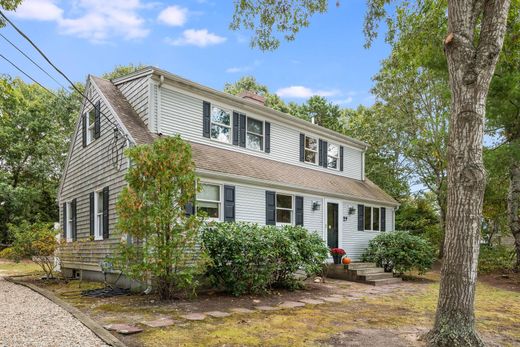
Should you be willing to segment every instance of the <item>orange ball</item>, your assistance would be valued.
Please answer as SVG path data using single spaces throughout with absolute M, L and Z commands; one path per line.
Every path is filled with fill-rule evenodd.
M 351 263 L 351 259 L 347 257 L 343 257 L 342 260 L 342 264 L 347 265 Z

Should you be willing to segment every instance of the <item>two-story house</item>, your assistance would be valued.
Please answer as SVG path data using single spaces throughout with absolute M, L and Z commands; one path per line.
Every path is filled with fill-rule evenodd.
M 330 247 L 342 247 L 353 260 L 359 259 L 369 240 L 381 232 L 394 230 L 394 219 L 397 202 L 364 176 L 367 144 L 311 123 L 264 106 L 262 97 L 251 93 L 235 96 L 206 87 L 157 68 L 150 67 L 111 81 L 89 76 L 86 86 L 86 95 L 72 140 L 58 194 L 61 222 L 67 244 L 62 255 L 62 268 L 67 275 L 82 273 L 84 277 L 100 278 L 100 264 L 121 240 L 121 233 L 116 233 L 115 226 L 117 218 L 115 207 L 117 197 L 126 183 L 124 177 L 129 164 L 123 153 L 125 147 L 151 143 L 159 136 L 179 134 L 191 144 L 194 162 L 203 187 L 194 206 L 194 210 L 204 210 L 210 218 L 221 221 L 241 221 L 275 225 L 289 224 L 302 225 L 310 231 L 318 233 Z

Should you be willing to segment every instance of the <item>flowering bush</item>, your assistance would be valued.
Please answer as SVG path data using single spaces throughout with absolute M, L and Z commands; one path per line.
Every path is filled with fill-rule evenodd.
M 341 248 L 332 248 L 331 247 L 330 252 L 333 255 L 342 256 L 346 254 L 345 250 Z

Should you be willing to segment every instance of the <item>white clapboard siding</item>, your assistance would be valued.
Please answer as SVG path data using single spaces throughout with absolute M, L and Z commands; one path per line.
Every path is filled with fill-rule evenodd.
M 296 127 L 292 127 L 272 119 L 268 119 L 255 114 L 247 113 L 247 116 L 263 121 L 271 122 L 271 152 L 267 153 L 248 149 L 220 142 L 203 137 L 203 100 L 192 95 L 170 87 L 162 86 L 159 91 L 160 106 L 158 115 L 160 132 L 166 135 L 174 135 L 179 134 L 187 140 L 218 146 L 224 148 L 287 163 L 356 179 L 362 179 L 362 151 L 341 143 L 310 133 L 305 134 L 344 146 L 344 171 L 328 169 L 299 161 L 299 152 L 300 130 Z M 220 103 L 211 103 L 231 111 L 241 111 Z
M 265 197 L 265 189 L 261 189 L 256 187 L 237 185 L 235 189 L 235 205 L 236 221 L 248 222 L 253 223 L 257 223 L 261 225 L 265 225 L 265 213 L 266 208 Z
M 116 234 L 115 228 L 116 220 L 115 206 L 118 195 L 126 184 L 124 177 L 127 169 L 127 160 L 122 158 L 120 171 L 116 170 L 112 164 L 109 153 L 110 144 L 113 138 L 113 128 L 103 115 L 101 118 L 101 131 L 100 138 L 94 140 L 83 149 L 82 142 L 82 124 L 79 120 L 72 142 L 72 152 L 64 175 L 62 189 L 59 200 L 60 212 L 60 223 L 63 228 L 63 214 L 62 207 L 64 202 L 68 202 L 75 198 L 77 199 L 77 236 L 78 242 L 74 250 L 73 258 L 61 259 L 65 261 L 84 262 L 98 264 L 105 256 L 110 255 L 113 248 L 118 242 L 119 238 Z M 90 236 L 90 208 L 89 193 L 109 185 L 109 240 L 104 240 L 87 242 Z M 94 86 L 90 83 L 87 92 L 91 99 L 95 104 L 100 98 Z M 101 99 L 101 110 L 112 122 L 116 122 L 106 104 Z M 87 105 L 85 113 L 89 111 L 93 106 Z
M 304 226 L 307 230 L 318 233 L 322 238 L 324 237 L 323 222 L 323 198 L 315 196 L 304 196 Z M 320 205 L 320 209 L 315 211 L 312 210 L 313 201 L 317 201 Z

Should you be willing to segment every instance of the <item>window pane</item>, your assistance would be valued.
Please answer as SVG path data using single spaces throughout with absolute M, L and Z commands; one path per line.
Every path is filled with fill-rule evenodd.
M 278 194 L 276 196 L 277 201 L 276 202 L 276 206 L 280 208 L 292 208 L 292 196 L 288 195 L 284 195 Z
M 316 152 L 308 151 L 310 150 L 305 150 L 305 161 L 307 162 L 316 163 Z
M 102 213 L 103 211 L 103 194 L 102 192 L 98 192 L 98 198 L 97 209 L 98 213 Z
M 380 217 L 379 212 L 379 208 L 373 208 L 373 226 L 372 230 L 379 230 L 379 223 Z
M 211 137 L 219 141 L 224 142 L 230 143 L 230 128 L 225 127 L 223 126 L 212 124 L 211 127 Z
M 277 209 L 276 214 L 276 222 L 279 223 L 291 223 L 291 215 L 292 211 L 291 210 L 287 210 Z
M 252 132 L 256 134 L 263 135 L 263 123 L 264 122 L 249 118 L 247 120 L 247 130 L 248 132 Z
M 95 109 L 92 109 L 89 113 L 88 115 L 89 119 L 88 118 L 89 124 L 88 124 L 89 126 L 94 124 L 95 122 Z
M 217 107 L 213 107 L 212 109 L 211 118 L 212 122 L 216 122 L 230 126 L 230 114 L 227 112 Z
M 338 157 L 339 153 L 339 149 L 337 145 L 332 144 L 328 144 L 328 154 L 329 156 Z
M 247 146 L 247 147 L 253 149 L 258 150 L 262 150 L 263 148 L 263 139 L 261 136 L 255 135 L 248 133 L 246 137 L 247 141 L 246 140 Z
M 198 193 L 197 194 L 197 200 L 205 200 L 220 201 L 220 186 L 216 185 L 202 184 L 202 191 Z
M 327 164 L 328 168 L 338 169 L 337 168 L 337 163 L 338 159 L 336 158 L 328 157 L 327 160 Z
M 370 207 L 365 206 L 364 217 L 364 229 L 367 230 L 371 230 L 371 214 L 372 208 Z
M 219 218 L 219 203 L 209 202 L 197 202 L 197 208 L 199 211 L 203 211 L 206 213 L 207 217 L 214 218 Z
M 312 150 L 317 151 L 317 140 L 315 138 L 305 137 L 305 147 Z

